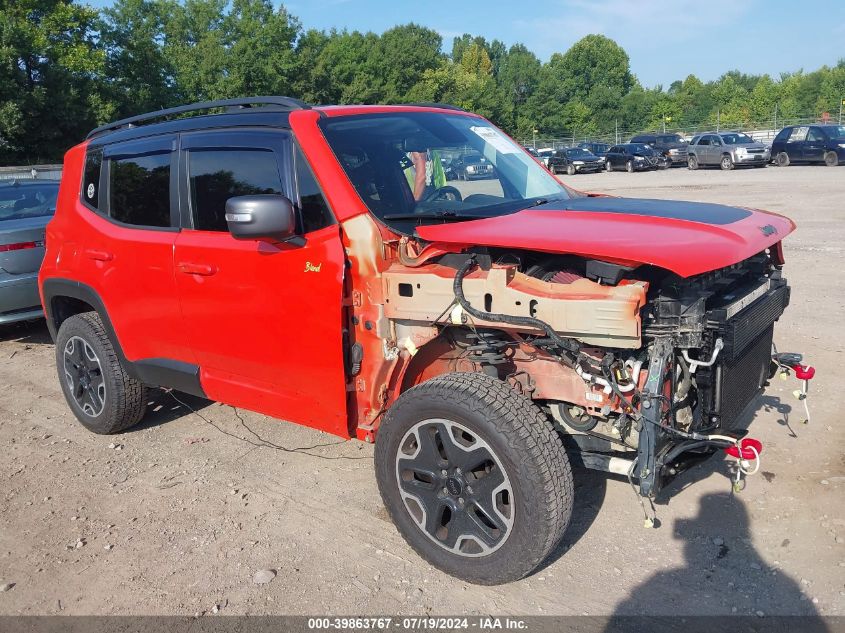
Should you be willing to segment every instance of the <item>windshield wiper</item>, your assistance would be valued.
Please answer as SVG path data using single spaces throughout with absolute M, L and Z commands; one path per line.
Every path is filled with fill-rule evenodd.
M 491 216 L 479 215 L 463 215 L 459 214 L 455 211 L 441 211 L 434 213 L 416 213 L 390 214 L 383 216 L 382 220 L 403 220 L 426 219 L 457 220 L 465 220 L 482 219 Z

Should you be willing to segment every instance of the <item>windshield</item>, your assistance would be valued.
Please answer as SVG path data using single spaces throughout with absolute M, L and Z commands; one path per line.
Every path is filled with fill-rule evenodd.
M 677 134 L 673 134 L 671 135 L 666 135 L 657 137 L 656 141 L 661 144 L 682 143 L 684 142 L 682 138 Z
M 651 147 L 645 144 L 639 143 L 629 145 L 630 151 L 635 154 L 641 154 L 646 156 L 650 156 L 654 154 L 654 152 Z
M 541 166 L 522 148 L 489 123 L 477 117 L 426 112 L 398 112 L 385 114 L 361 115 L 321 119 L 320 125 L 328 142 L 348 177 L 369 210 L 380 219 L 391 224 L 397 222 L 402 229 L 412 228 L 414 222 L 459 219 L 474 219 L 510 213 L 551 200 L 570 197 L 567 189 Z
M 55 210 L 55 206 L 58 190 L 58 183 L 45 183 L 36 185 L 28 184 L 5 186 L 0 186 L 0 220 L 9 220 L 52 215 Z
M 575 159 L 581 158 L 586 159 L 590 159 L 595 157 L 589 152 L 582 148 L 574 148 L 572 149 L 567 149 L 566 152 L 567 157 Z
M 839 125 L 834 125 L 832 126 L 828 126 L 823 128 L 830 138 L 836 138 L 838 139 L 845 138 L 845 126 Z
M 756 143 L 751 137 L 741 133 L 727 133 L 720 135 L 724 143 L 730 145 L 744 144 L 751 143 Z

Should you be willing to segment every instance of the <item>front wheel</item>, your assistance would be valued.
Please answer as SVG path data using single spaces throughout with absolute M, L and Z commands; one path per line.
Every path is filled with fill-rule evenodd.
M 70 316 L 60 326 L 56 340 L 56 358 L 60 384 L 68 404 L 79 421 L 90 431 L 100 434 L 118 433 L 138 423 L 145 413 L 147 401 L 147 388 L 126 373 L 99 316 L 95 311 Z
M 566 169 L 567 174 L 571 176 L 574 175 L 576 171 L 574 165 L 568 165 Z
M 734 163 L 731 156 L 727 154 L 722 156 L 720 163 L 721 170 L 732 170 L 734 167 Z
M 626 170 L 629 174 L 634 172 L 634 166 L 633 162 L 629 160 L 629 161 L 626 162 Z
M 779 152 L 776 157 L 776 162 L 777 166 L 782 167 L 787 167 L 790 163 L 790 159 L 787 153 L 783 152 Z
M 421 557 L 446 573 L 473 583 L 492 585 L 517 580 L 534 571 L 559 542 L 572 514 L 573 484 L 569 461 L 561 442 L 547 417 L 529 400 L 500 380 L 480 373 L 454 373 L 436 377 L 405 392 L 390 409 L 379 430 L 375 450 L 376 477 L 382 499 L 399 532 Z
M 610 161 L 606 159 L 605 168 L 607 172 L 611 172 L 613 171 L 613 167 Z
M 696 156 L 692 155 L 691 155 L 689 156 L 688 157 L 688 168 L 691 170 L 697 170 L 699 166 L 698 160 Z
M 832 151 L 829 151 L 825 153 L 824 159 L 825 165 L 830 167 L 837 166 L 839 161 L 838 162 L 838 157 L 836 153 Z

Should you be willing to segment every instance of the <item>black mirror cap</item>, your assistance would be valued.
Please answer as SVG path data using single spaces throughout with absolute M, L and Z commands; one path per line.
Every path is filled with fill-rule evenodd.
M 247 240 L 265 238 L 270 238 L 279 241 L 284 241 L 296 236 L 296 217 L 292 202 L 286 196 L 271 194 L 232 197 L 227 200 L 225 206 L 225 216 L 230 233 L 237 239 Z

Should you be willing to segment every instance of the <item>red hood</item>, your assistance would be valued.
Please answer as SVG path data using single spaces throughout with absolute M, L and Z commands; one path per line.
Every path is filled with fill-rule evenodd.
M 539 207 L 497 217 L 464 222 L 421 226 L 416 231 L 423 240 L 444 245 L 472 245 L 515 248 L 562 254 L 573 254 L 593 258 L 653 265 L 672 271 L 684 278 L 737 263 L 775 244 L 795 229 L 794 222 L 782 216 L 763 211 L 703 203 L 602 197 L 593 197 L 549 202 Z

